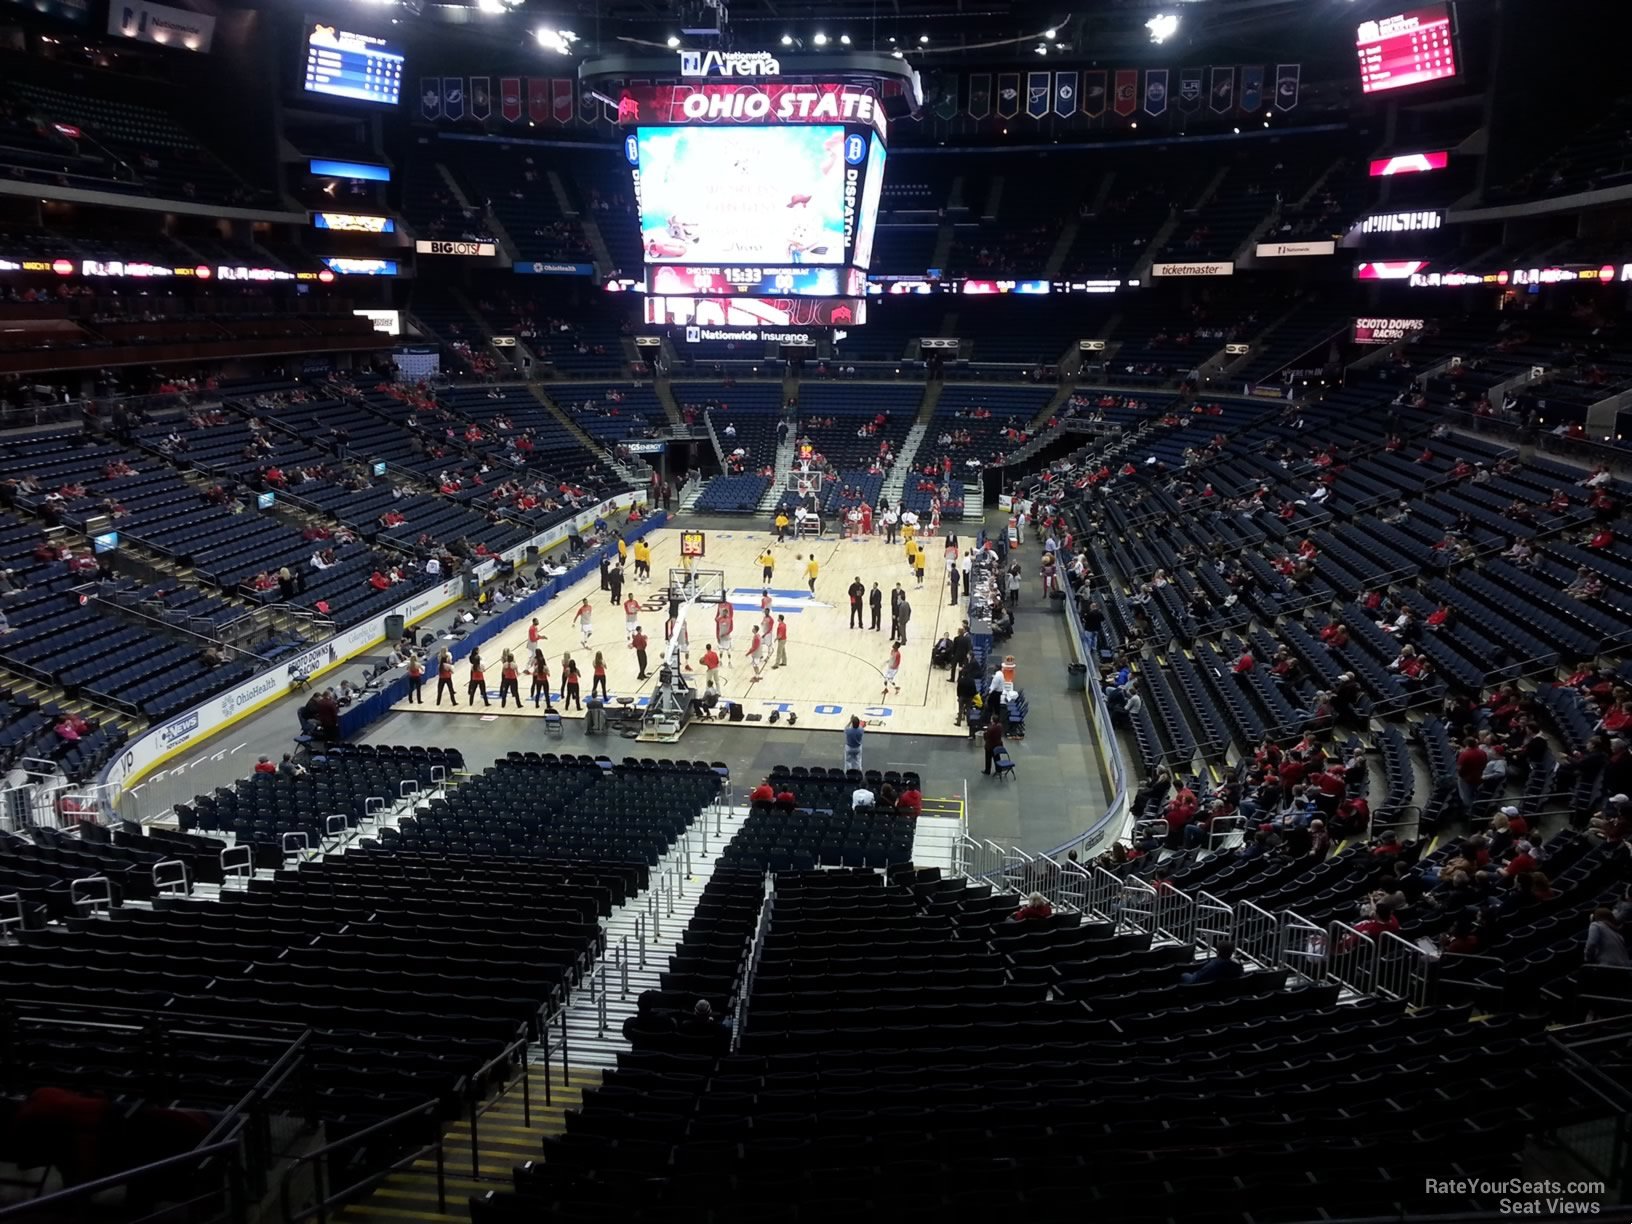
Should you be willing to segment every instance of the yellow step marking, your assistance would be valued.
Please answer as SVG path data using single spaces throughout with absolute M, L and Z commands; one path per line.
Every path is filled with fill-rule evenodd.
M 375 1207 L 365 1203 L 345 1207 L 343 1214 L 358 1213 L 369 1216 L 376 1216 L 397 1219 L 411 1219 L 441 1222 L 453 1219 L 469 1219 L 468 1214 L 456 1217 L 445 1213 L 418 1211 L 404 1208 L 388 1207 Z

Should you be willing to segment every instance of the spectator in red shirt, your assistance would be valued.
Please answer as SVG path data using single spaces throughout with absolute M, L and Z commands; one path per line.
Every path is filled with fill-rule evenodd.
M 277 767 L 271 760 L 269 756 L 263 755 L 259 757 L 254 769 L 255 774 L 275 774 L 277 771 Z
M 1473 736 L 1464 738 L 1463 746 L 1456 756 L 1457 791 L 1465 810 L 1471 811 L 1488 761 L 1488 756 Z
M 1536 871 L 1537 861 L 1534 855 L 1532 843 L 1524 838 L 1515 843 L 1515 853 L 1503 869 L 1503 874 L 1510 878 Z
M 775 797 L 775 804 L 779 811 L 792 812 L 798 803 L 793 792 L 784 784 Z
M 1032 920 L 1046 919 L 1053 914 L 1053 908 L 1051 904 L 1041 893 L 1033 892 L 1026 898 L 1026 903 L 1016 910 L 1010 921 L 1020 922 Z
M 774 803 L 777 793 L 768 780 L 762 782 L 749 794 L 749 801 L 750 805 L 761 803 Z
M 897 810 L 904 813 L 909 813 L 915 817 L 921 814 L 922 802 L 922 795 L 918 788 L 909 784 L 898 797 L 896 805 Z

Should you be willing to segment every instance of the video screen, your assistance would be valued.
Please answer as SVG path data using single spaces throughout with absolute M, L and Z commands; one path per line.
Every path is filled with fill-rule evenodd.
M 1384 18 L 1365 21 L 1358 26 L 1356 42 L 1363 93 L 1382 92 L 1454 77 L 1457 70 L 1449 4 L 1441 3 Z
M 844 128 L 837 126 L 641 129 L 637 133 L 641 231 L 646 263 L 787 265 L 844 263 Z
M 1402 154 L 1369 161 L 1369 177 L 1386 177 L 1411 173 L 1423 173 L 1447 168 L 1449 154 L 1446 149 L 1419 153 Z
M 863 269 L 869 268 L 872 249 L 876 232 L 876 223 L 885 168 L 886 154 L 884 143 L 876 134 L 870 140 L 859 215 L 856 225 L 853 264 Z
M 784 299 L 671 297 L 648 295 L 644 303 L 644 322 L 653 325 L 698 325 L 720 327 L 809 326 L 862 325 L 866 320 L 866 303 L 859 299 L 788 298 Z
M 398 105 L 405 56 L 399 46 L 379 37 L 343 30 L 332 24 L 317 22 L 308 27 L 305 40 L 304 90 L 311 93 L 391 106 Z

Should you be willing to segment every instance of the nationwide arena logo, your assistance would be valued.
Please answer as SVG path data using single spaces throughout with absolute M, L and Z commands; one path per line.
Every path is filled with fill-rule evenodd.
M 780 62 L 769 52 L 727 52 L 712 50 L 708 51 L 680 51 L 680 75 L 684 77 L 713 76 L 758 77 L 781 75 Z

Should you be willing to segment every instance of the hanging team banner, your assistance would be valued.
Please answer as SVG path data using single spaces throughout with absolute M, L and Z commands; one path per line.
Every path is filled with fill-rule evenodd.
M 1077 71 L 1061 72 L 1055 73 L 1054 104 L 1054 112 L 1061 117 L 1069 117 L 1075 113 L 1078 105 L 1078 85 L 1079 75 Z
M 546 78 L 531 78 L 527 79 L 527 117 L 532 124 L 545 123 L 550 117 L 550 94 L 551 82 Z
M 464 77 L 446 77 L 443 82 L 444 117 L 451 120 L 463 119 L 465 110 Z
M 618 118 L 618 109 L 615 102 L 610 103 L 602 102 L 601 107 L 601 116 L 606 122 L 615 123 Z M 607 82 L 609 88 L 605 91 L 611 98 L 616 99 L 622 95 L 625 82 L 621 79 L 615 79 Z
M 1100 117 L 1105 113 L 1107 76 L 1105 70 L 1090 70 L 1083 73 L 1082 100 L 1082 112 L 1091 117 Z
M 1146 71 L 1144 101 L 1144 109 L 1149 115 L 1160 116 L 1166 112 L 1168 104 L 1168 69 L 1151 69 Z
M 1263 105 L 1264 65 L 1250 65 L 1241 67 L 1240 102 L 1242 110 L 1248 112 L 1255 112 Z
M 443 112 L 442 93 L 442 82 L 440 77 L 422 77 L 421 92 L 421 101 L 422 117 L 428 120 L 434 120 L 440 118 Z
M 959 76 L 954 73 L 942 73 L 939 92 L 932 110 L 933 116 L 942 121 L 951 121 L 957 117 L 959 100 Z
M 1116 114 L 1125 117 L 1133 115 L 1137 109 L 1138 97 L 1138 71 L 1134 69 L 1123 69 L 1115 71 L 1114 82 L 1114 96 L 1113 107 Z
M 1050 111 L 1051 97 L 1051 77 L 1048 71 L 1036 71 L 1027 73 L 1027 86 L 1026 113 L 1034 119 L 1040 120 L 1046 117 Z
M 469 91 L 468 104 L 472 118 L 485 121 L 491 114 L 491 102 L 490 79 L 486 77 L 472 77 L 469 81 Z
M 1198 68 L 1188 68 L 1180 70 L 1179 107 L 1182 112 L 1193 113 L 1199 109 L 1202 98 L 1202 70 Z
M 1288 111 L 1298 105 L 1300 85 L 1301 67 L 1297 64 L 1279 64 L 1276 71 L 1276 85 L 1275 106 L 1277 110 Z
M 1019 102 L 1020 73 L 1000 73 L 997 78 L 997 99 L 996 112 L 1000 118 L 1013 118 L 1019 113 Z
M 1235 71 L 1234 66 L 1226 67 L 1214 66 L 1209 69 L 1211 75 L 1209 92 L 1211 109 L 1218 113 L 1226 113 L 1234 108 L 1234 93 Z
M 600 119 L 600 104 L 591 87 L 587 85 L 580 85 L 578 92 L 577 117 L 580 123 L 592 125 Z
M 511 77 L 500 79 L 500 112 L 503 119 L 512 123 L 519 122 L 522 116 L 522 91 L 521 78 Z
M 992 99 L 992 78 L 990 73 L 975 73 L 970 75 L 968 113 L 971 118 L 984 119 L 990 115 Z
M 553 78 L 550 82 L 551 96 L 551 116 L 557 124 L 564 125 L 571 123 L 574 114 L 573 83 L 570 79 Z

